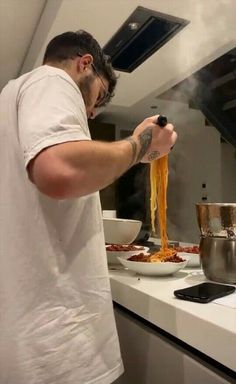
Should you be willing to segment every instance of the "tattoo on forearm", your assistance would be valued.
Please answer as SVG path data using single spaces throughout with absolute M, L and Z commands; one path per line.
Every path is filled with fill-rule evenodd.
M 149 153 L 148 156 L 148 160 L 151 161 L 155 160 L 160 156 L 160 152 L 158 151 L 153 151 Z
M 138 155 L 137 160 L 138 161 L 139 161 L 143 158 L 147 151 L 151 143 L 152 139 L 152 129 L 150 128 L 148 128 L 144 130 L 139 136 L 141 147 L 141 149 Z
M 137 144 L 133 138 L 129 137 L 125 138 L 125 140 L 130 142 L 132 149 L 132 159 L 131 164 L 135 164 L 133 163 L 138 162 L 145 156 L 152 140 L 152 128 L 148 128 L 140 134 L 139 137 L 141 148 L 138 154 L 137 151 Z M 159 152 L 157 151 L 153 151 L 155 152 L 150 153 L 149 158 L 150 156 L 149 160 L 152 160 L 153 155 L 153 159 L 159 156 Z
M 130 142 L 132 149 L 132 157 L 131 164 L 133 164 L 135 162 L 137 153 L 137 146 L 136 142 L 131 138 L 133 137 L 129 137 L 125 139 L 125 140 Z

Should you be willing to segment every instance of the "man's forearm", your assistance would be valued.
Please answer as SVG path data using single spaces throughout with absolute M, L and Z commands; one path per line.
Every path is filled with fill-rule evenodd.
M 125 139 L 125 140 L 129 141 L 132 147 L 132 153 L 133 153 L 131 165 L 133 165 L 136 163 L 140 162 L 141 160 L 144 156 L 146 154 L 151 142 L 152 138 L 152 131 L 149 127 L 143 132 L 137 136 L 136 141 L 133 136 L 131 136 Z M 138 140 L 138 145 L 137 142 L 137 138 Z
M 141 145 L 137 138 L 131 137 L 125 140 L 110 143 L 94 141 L 81 141 L 69 142 L 53 146 L 45 150 L 33 161 L 33 165 L 29 166 L 30 178 L 42 192 L 54 198 L 68 198 L 86 195 L 102 189 L 113 182 L 134 164 L 139 161 L 139 155 L 141 151 Z
M 111 143 L 92 141 L 74 143 L 75 147 L 70 149 L 67 154 L 62 154 L 64 160 L 69 162 L 71 167 L 75 170 L 75 175 L 79 175 L 77 180 L 72 180 L 74 186 L 71 185 L 71 189 L 75 189 L 79 186 L 79 193 L 85 195 L 104 188 L 113 182 L 132 166 L 132 165 L 136 163 L 137 154 L 139 150 L 139 144 L 132 138 L 132 142 L 124 140 Z M 78 186 L 82 181 L 83 185 Z

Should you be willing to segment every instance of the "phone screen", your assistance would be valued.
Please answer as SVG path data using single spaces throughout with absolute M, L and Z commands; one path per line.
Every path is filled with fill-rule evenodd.
M 218 298 L 225 296 L 234 292 L 235 291 L 235 287 L 233 286 L 214 283 L 210 283 L 206 282 L 207 283 L 203 283 L 190 287 L 174 291 L 174 295 L 180 299 L 206 303 L 215 299 Z

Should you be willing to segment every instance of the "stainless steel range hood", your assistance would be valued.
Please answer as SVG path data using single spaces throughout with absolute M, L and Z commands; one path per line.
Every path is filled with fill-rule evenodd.
M 116 33 L 107 43 L 103 48 L 104 52 L 111 57 L 111 59 L 113 66 L 116 70 L 127 72 L 131 72 L 141 64 L 169 40 L 184 27 L 189 23 L 189 21 L 142 7 L 138 6 Z

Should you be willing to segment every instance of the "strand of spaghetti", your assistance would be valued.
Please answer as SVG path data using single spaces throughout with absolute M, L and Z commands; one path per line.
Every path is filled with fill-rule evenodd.
M 165 251 L 168 247 L 168 242 L 166 230 L 166 222 L 167 200 L 167 193 L 168 171 L 168 158 L 169 157 L 165 156 L 158 160 L 158 166 L 160 175 L 159 180 L 159 186 L 160 192 L 158 189 L 158 210 L 159 220 L 161 239 L 161 248 L 164 252 L 165 254 Z
M 153 255 L 154 256 L 160 258 L 169 256 L 173 254 L 173 250 L 168 249 L 168 240 L 166 228 L 167 220 L 166 222 L 167 202 L 167 197 L 168 175 L 168 156 L 165 156 L 161 158 L 151 162 L 150 171 L 151 195 L 151 200 L 150 204 L 151 212 L 151 219 L 152 229 L 156 234 L 156 219 L 155 221 L 157 206 L 158 208 L 158 218 L 160 230 L 161 244 L 161 251 Z
M 154 160 L 150 165 L 150 181 L 151 191 L 150 202 L 151 218 L 151 222 L 152 230 L 155 234 L 156 230 L 155 225 L 155 221 L 157 205 L 157 176 L 156 163 Z

